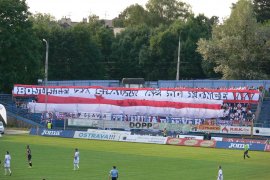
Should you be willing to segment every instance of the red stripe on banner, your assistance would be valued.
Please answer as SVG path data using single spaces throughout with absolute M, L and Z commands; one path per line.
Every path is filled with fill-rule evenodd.
M 113 90 L 155 90 L 157 89 L 162 91 L 166 90 L 165 91 L 169 90 L 170 91 L 183 91 L 200 92 L 227 92 L 244 93 L 257 94 L 261 91 L 257 90 L 241 89 L 218 89 L 202 88 L 204 89 L 196 88 L 135 88 L 117 87 L 112 87 L 94 86 L 47 86 L 29 85 L 15 84 L 14 87 L 34 88 L 70 88 L 81 89 L 79 88 L 85 89 L 89 88 L 92 89 L 96 89 Z M 13 92 L 14 96 L 15 95 L 17 94 Z
M 217 110 L 221 109 L 221 105 L 219 104 L 202 104 L 186 103 L 180 102 L 160 101 L 142 100 L 130 99 L 120 100 L 104 99 L 104 98 L 100 96 L 96 96 L 96 98 L 95 99 L 91 98 L 69 97 L 65 97 L 53 96 L 48 95 L 50 96 L 47 96 L 47 103 L 62 104 L 104 104 L 120 106 L 139 106 L 160 107 L 167 107 L 179 109 L 184 108 L 200 108 Z M 44 95 L 38 95 L 38 103 L 45 103 L 46 101 L 46 96 Z
M 223 100 L 224 103 L 239 103 L 254 104 L 258 104 L 259 102 L 255 100 Z

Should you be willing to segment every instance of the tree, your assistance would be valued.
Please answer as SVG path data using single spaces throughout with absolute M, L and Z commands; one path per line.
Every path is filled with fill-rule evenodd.
M 269 73 L 260 67 L 263 63 L 260 58 L 261 54 L 266 53 L 265 43 L 261 40 L 261 34 L 258 33 L 259 26 L 256 21 L 255 15 L 252 4 L 250 0 L 239 0 L 233 9 L 231 14 L 229 18 L 222 25 L 216 26 L 213 30 L 212 35 L 212 39 L 208 40 L 202 39 L 198 42 L 198 52 L 203 56 L 204 60 L 209 61 L 215 65 L 215 72 L 222 74 L 223 79 L 263 79 L 268 77 Z
M 49 75 L 50 79 L 58 80 L 62 80 L 66 79 L 70 80 L 87 79 L 104 79 L 104 69 L 101 63 L 101 55 L 100 50 L 97 44 L 94 39 L 95 39 L 91 32 L 87 24 L 80 23 L 74 27 L 66 28 L 54 29 L 49 39 L 50 45 L 50 52 Z
M 10 93 L 14 83 L 35 83 L 40 76 L 40 65 L 41 55 L 39 49 L 41 45 L 41 41 L 36 37 L 32 29 L 32 24 L 28 18 L 30 15 L 25 0 L 1 0 L 0 3 L 0 65 L 0 91 L 4 91 Z
M 121 12 L 118 17 L 119 18 L 115 18 L 114 21 L 114 26 L 116 27 L 139 26 L 137 25 L 147 24 L 148 20 L 148 14 L 146 10 L 141 6 L 137 4 L 127 7 L 123 12 Z
M 146 8 L 149 13 L 149 19 L 150 17 L 149 25 L 157 26 L 160 24 L 169 24 L 173 22 L 174 20 L 185 19 L 191 14 L 190 7 L 189 5 L 181 1 L 175 0 L 149 0 L 147 4 L 146 3 Z
M 109 64 L 111 64 L 110 69 L 111 77 L 114 79 L 120 79 L 124 77 L 145 77 L 143 72 L 142 65 L 140 61 L 140 52 L 145 46 L 149 46 L 150 27 L 149 29 L 149 27 L 145 25 L 140 25 L 142 26 L 130 27 L 126 28 L 122 33 L 118 35 L 113 43 L 112 48 L 112 54 L 110 59 Z
M 257 21 L 260 22 L 264 22 L 270 20 L 270 1 L 268 0 L 253 0 L 254 8 L 255 14 L 256 12 Z
M 185 21 L 176 21 L 168 27 L 169 26 L 161 26 L 152 31 L 150 41 L 150 47 L 144 46 L 140 52 L 140 61 L 143 66 L 144 74 L 146 75 L 146 79 L 152 80 L 165 79 L 175 79 L 176 75 L 176 68 L 178 56 L 178 45 L 179 35 L 181 38 L 180 71 L 180 79 L 202 78 L 206 77 L 201 66 L 202 59 L 201 55 L 196 51 L 197 47 L 197 41 L 201 38 L 209 38 L 211 34 L 213 19 L 209 19 L 203 15 L 196 16 L 198 17 L 191 16 Z

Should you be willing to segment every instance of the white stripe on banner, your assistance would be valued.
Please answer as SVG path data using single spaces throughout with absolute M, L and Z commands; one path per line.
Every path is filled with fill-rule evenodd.
M 194 118 L 209 118 L 222 117 L 224 111 L 220 109 L 215 109 L 193 108 L 182 108 L 182 109 L 158 107 L 142 106 L 133 106 L 121 107 L 113 105 L 99 104 L 47 104 L 47 110 L 53 112 L 68 112 L 72 113 L 77 112 L 87 112 L 85 111 L 94 112 L 111 113 L 120 114 L 135 115 L 133 114 L 140 115 L 165 116 L 181 117 Z M 31 112 L 35 113 L 40 112 L 44 112 L 45 108 L 45 103 L 35 103 L 31 102 L 27 105 Z

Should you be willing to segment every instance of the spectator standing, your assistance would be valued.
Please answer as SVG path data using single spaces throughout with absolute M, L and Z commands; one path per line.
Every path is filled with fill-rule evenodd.
M 112 180 L 117 180 L 119 176 L 118 169 L 117 171 L 116 166 L 113 166 L 112 170 L 110 170 L 109 175 L 109 180 L 111 179 Z
M 163 133 L 163 137 L 167 137 L 167 129 L 165 127 L 162 132 Z
M 8 171 L 9 173 L 10 177 L 12 173 L 10 167 L 11 161 L 11 157 L 9 153 L 9 151 L 7 151 L 5 157 L 4 162 L 5 174 L 6 176 Z

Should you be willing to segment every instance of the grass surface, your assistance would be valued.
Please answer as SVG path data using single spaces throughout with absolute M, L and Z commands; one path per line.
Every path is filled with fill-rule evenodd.
M 119 171 L 119 180 L 216 180 L 218 169 L 218 165 L 222 165 L 225 180 L 266 180 L 270 179 L 270 153 L 264 152 L 250 151 L 250 159 L 243 160 L 243 151 L 218 149 L 177 146 L 144 144 L 121 142 L 100 141 L 90 140 L 72 139 L 23 135 L 5 135 L 0 140 L 0 158 L 3 161 L 6 150 L 9 150 L 12 158 L 11 164 L 13 176 L 4 176 L 3 162 L 1 165 L 0 179 L 7 180 L 40 180 L 44 178 L 47 180 L 107 180 L 109 171 L 112 165 L 116 165 Z M 80 154 L 80 169 L 77 171 L 73 171 L 73 155 L 75 147 L 79 148 Z M 26 145 L 29 144 L 32 151 L 33 161 L 33 168 L 29 170 L 26 157 Z

